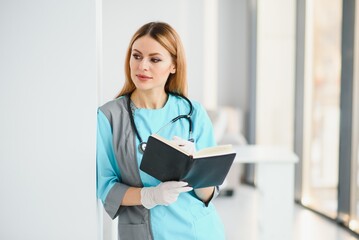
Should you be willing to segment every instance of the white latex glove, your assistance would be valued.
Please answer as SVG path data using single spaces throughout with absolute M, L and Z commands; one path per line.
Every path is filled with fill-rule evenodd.
M 141 190 L 141 203 L 145 208 L 150 209 L 158 205 L 164 205 L 168 206 L 176 201 L 180 193 L 185 192 L 191 191 L 193 188 L 191 187 L 187 187 L 188 183 L 180 181 L 170 181 L 166 182 L 161 182 L 158 186 L 154 187 L 143 187 Z
M 191 155 L 192 154 L 195 152 L 196 152 L 195 145 L 193 142 L 189 141 L 188 141 L 177 136 L 174 136 L 172 142 L 173 142 L 177 145 L 179 146 L 185 151 Z

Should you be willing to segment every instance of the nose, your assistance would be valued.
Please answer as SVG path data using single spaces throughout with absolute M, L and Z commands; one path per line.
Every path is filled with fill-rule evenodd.
M 149 64 L 148 60 L 144 59 L 140 62 L 139 68 L 141 69 L 139 70 L 147 71 L 149 68 Z

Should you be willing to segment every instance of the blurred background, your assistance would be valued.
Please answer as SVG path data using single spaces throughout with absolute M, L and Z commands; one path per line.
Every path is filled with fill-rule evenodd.
M 273 240 L 308 239 L 357 239 L 359 232 L 359 67 L 358 63 L 359 29 L 359 7 L 355 0 L 180 0 L 125 1 L 105 0 L 79 1 L 35 0 L 0 0 L 0 106 L 2 110 L 0 123 L 0 239 L 116 239 L 116 223 L 108 218 L 95 196 L 96 182 L 95 155 L 97 107 L 114 98 L 124 83 L 124 57 L 131 37 L 138 28 L 149 21 L 164 21 L 173 26 L 181 36 L 186 52 L 188 67 L 189 97 L 202 103 L 206 108 L 212 120 L 218 143 L 232 143 L 240 154 L 222 188 L 222 195 L 214 202 L 225 224 L 228 239 L 269 239 Z

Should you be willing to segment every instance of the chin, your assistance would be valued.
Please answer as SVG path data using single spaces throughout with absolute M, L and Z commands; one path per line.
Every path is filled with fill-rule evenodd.
M 138 86 L 137 84 L 136 89 L 143 91 L 148 91 L 153 89 L 153 87 L 149 86 L 144 86 L 141 84 L 139 85 Z

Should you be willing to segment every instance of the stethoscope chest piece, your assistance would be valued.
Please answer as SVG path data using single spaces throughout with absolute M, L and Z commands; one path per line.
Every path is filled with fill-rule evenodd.
M 140 153 L 142 153 L 143 154 L 146 148 L 147 143 L 145 142 L 141 142 L 138 146 Z

